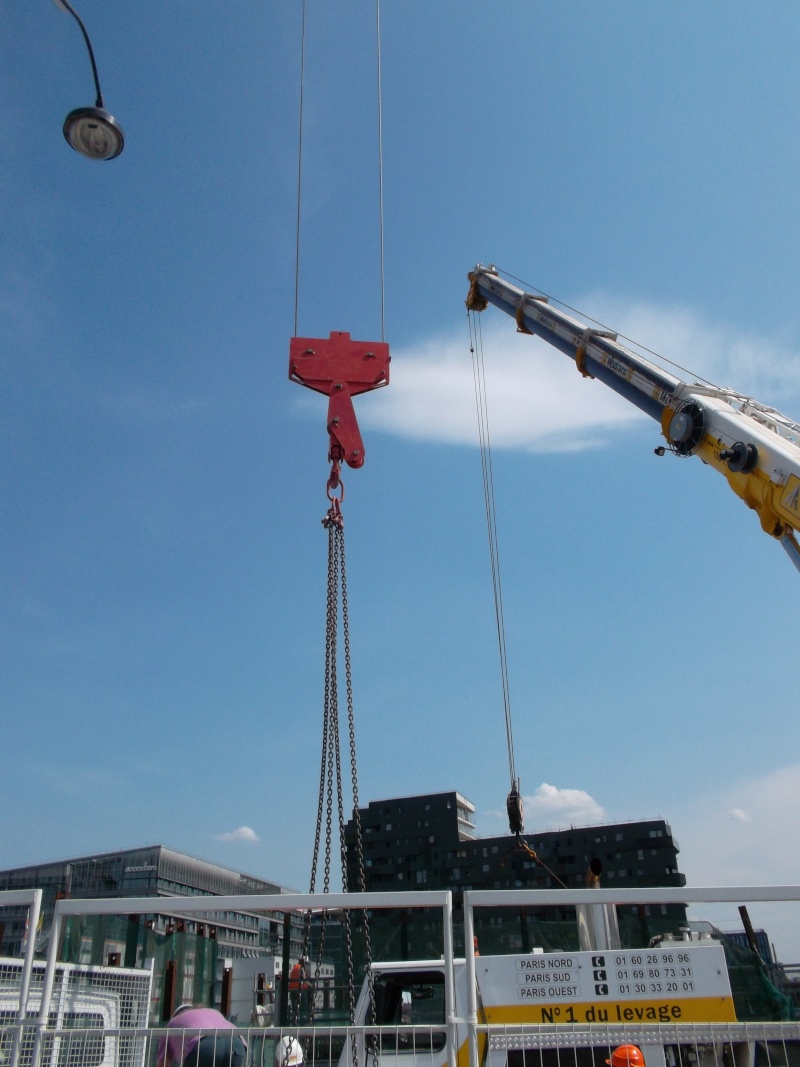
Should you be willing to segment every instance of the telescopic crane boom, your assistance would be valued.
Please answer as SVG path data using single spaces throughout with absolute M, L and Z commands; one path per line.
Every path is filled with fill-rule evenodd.
M 695 455 L 724 475 L 733 491 L 757 514 L 764 531 L 779 541 L 800 571 L 800 548 L 794 532 L 800 529 L 800 425 L 777 411 L 732 390 L 711 385 L 685 382 L 617 342 L 617 335 L 583 323 L 548 304 L 547 297 L 527 293 L 499 277 L 496 267 L 478 265 L 468 274 L 470 285 L 466 306 L 473 311 L 482 311 L 490 303 L 515 318 L 519 332 L 537 335 L 573 359 L 582 376 L 600 380 L 660 423 L 668 447 L 655 449 L 661 455 L 667 449 L 680 458 Z

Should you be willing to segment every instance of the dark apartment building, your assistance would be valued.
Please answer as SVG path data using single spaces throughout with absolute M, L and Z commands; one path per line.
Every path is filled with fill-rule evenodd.
M 583 887 L 590 862 L 598 859 L 602 867 L 601 883 L 605 887 L 684 886 L 685 878 L 678 869 L 678 846 L 666 821 L 658 819 L 523 834 L 526 848 L 510 835 L 487 838 L 475 837 L 474 805 L 457 791 L 374 801 L 359 811 L 367 891 L 438 889 L 452 889 L 457 907 L 464 890 Z M 486 951 L 526 951 L 536 945 L 568 948 L 575 935 L 574 908 L 526 909 L 524 916 L 517 910 L 512 921 L 497 914 L 483 917 L 481 948 Z M 668 931 L 675 931 L 687 921 L 683 906 L 660 905 L 618 910 L 623 936 L 634 941 Z M 355 821 L 351 819 L 346 829 L 349 867 L 355 875 L 356 851 Z

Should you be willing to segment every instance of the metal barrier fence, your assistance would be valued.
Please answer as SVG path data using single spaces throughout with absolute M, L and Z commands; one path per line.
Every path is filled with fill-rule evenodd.
M 794 1067 L 800 1062 L 800 1023 L 733 1023 L 708 1025 L 697 1024 L 638 1026 L 478 1026 L 484 1063 L 490 1067 L 603 1067 L 619 1045 L 634 1045 L 642 1049 L 647 1067 Z M 235 1031 L 247 1048 L 243 1058 L 227 1051 L 215 1060 L 217 1067 L 295 1067 L 295 1060 L 282 1055 L 280 1041 L 290 1038 L 290 1052 L 295 1041 L 303 1047 L 303 1067 L 332 1067 L 353 1062 L 349 1051 L 354 1039 L 365 1053 L 355 1061 L 362 1067 L 399 1062 L 405 1067 L 428 1067 L 448 1061 L 447 1027 L 347 1027 L 324 1027 L 274 1029 L 240 1028 Z M 110 1067 L 117 1062 L 113 1049 L 123 1040 L 135 1041 L 142 1065 L 157 1067 L 167 1033 L 174 1037 L 177 1031 L 155 1028 L 138 1031 L 89 1029 L 48 1030 L 42 1048 L 42 1062 L 61 1067 Z M 186 1031 L 187 1042 L 200 1036 L 221 1044 L 232 1031 Z M 2 1033 L 9 1036 L 17 1026 L 2 1027 Z
M 380 1062 L 405 1067 L 517 1067 L 603 1067 L 616 1045 L 633 1043 L 644 1050 L 647 1067 L 800 1067 L 800 1026 L 796 1023 L 657 1024 L 645 1025 L 489 1025 L 481 1019 L 477 1000 L 473 943 L 475 909 L 682 903 L 800 902 L 800 886 L 783 887 L 669 888 L 641 890 L 567 890 L 469 891 L 464 896 L 465 985 L 465 1001 L 457 1006 L 453 942 L 452 896 L 448 891 L 397 893 L 141 898 L 57 901 L 40 992 L 31 998 L 32 959 L 21 979 L 16 1015 L 3 1021 L 0 1063 L 9 1060 L 11 1067 L 157 1067 L 159 1041 L 167 1034 L 163 1027 L 87 1026 L 54 1024 L 52 1004 L 58 981 L 57 955 L 61 925 L 67 915 L 158 914 L 181 916 L 229 911 L 286 912 L 398 909 L 440 909 L 444 950 L 440 964 L 444 977 L 444 1024 L 419 1026 L 301 1026 L 278 1028 L 237 1028 L 247 1045 L 246 1067 L 295 1067 L 281 1039 L 290 1038 L 302 1046 L 305 1064 L 336 1064 L 344 1051 L 359 1048 L 358 1067 Z M 136 1064 L 127 1064 L 119 1057 L 124 1037 L 135 1050 Z M 29 892 L 31 919 L 37 898 Z M 230 1067 L 243 1067 L 231 1054 Z M 0 894 L 0 906 L 6 903 L 7 894 Z

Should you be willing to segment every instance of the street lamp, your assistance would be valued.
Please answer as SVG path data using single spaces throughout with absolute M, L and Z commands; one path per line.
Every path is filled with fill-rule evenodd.
M 94 55 L 88 34 L 81 19 L 67 0 L 53 0 L 54 4 L 62 11 L 73 16 L 80 28 L 87 46 L 93 73 L 96 91 L 96 102 L 94 107 L 84 107 L 75 109 L 68 114 L 63 125 L 64 136 L 72 148 L 87 158 L 95 160 L 111 160 L 122 152 L 124 145 L 124 135 L 122 129 L 112 116 L 105 110 Z

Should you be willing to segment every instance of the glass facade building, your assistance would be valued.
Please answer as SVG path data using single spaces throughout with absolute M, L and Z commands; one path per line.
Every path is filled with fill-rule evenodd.
M 156 933 L 166 933 L 174 922 L 159 915 L 156 902 L 158 897 L 177 895 L 186 896 L 208 895 L 275 894 L 283 892 L 279 885 L 177 851 L 161 844 L 0 871 L 0 890 L 39 888 L 43 890 L 43 927 L 39 940 L 46 941 L 56 900 L 62 898 L 97 898 L 154 897 L 154 914 L 145 920 Z M 243 912 L 214 913 L 210 909 L 207 917 L 187 917 L 183 925 L 184 932 L 195 933 L 200 926 L 206 934 L 212 930 L 220 952 L 232 957 L 271 946 L 281 934 L 282 915 L 267 919 Z M 6 909 L 0 915 L 0 955 L 19 956 L 25 935 L 25 909 Z

